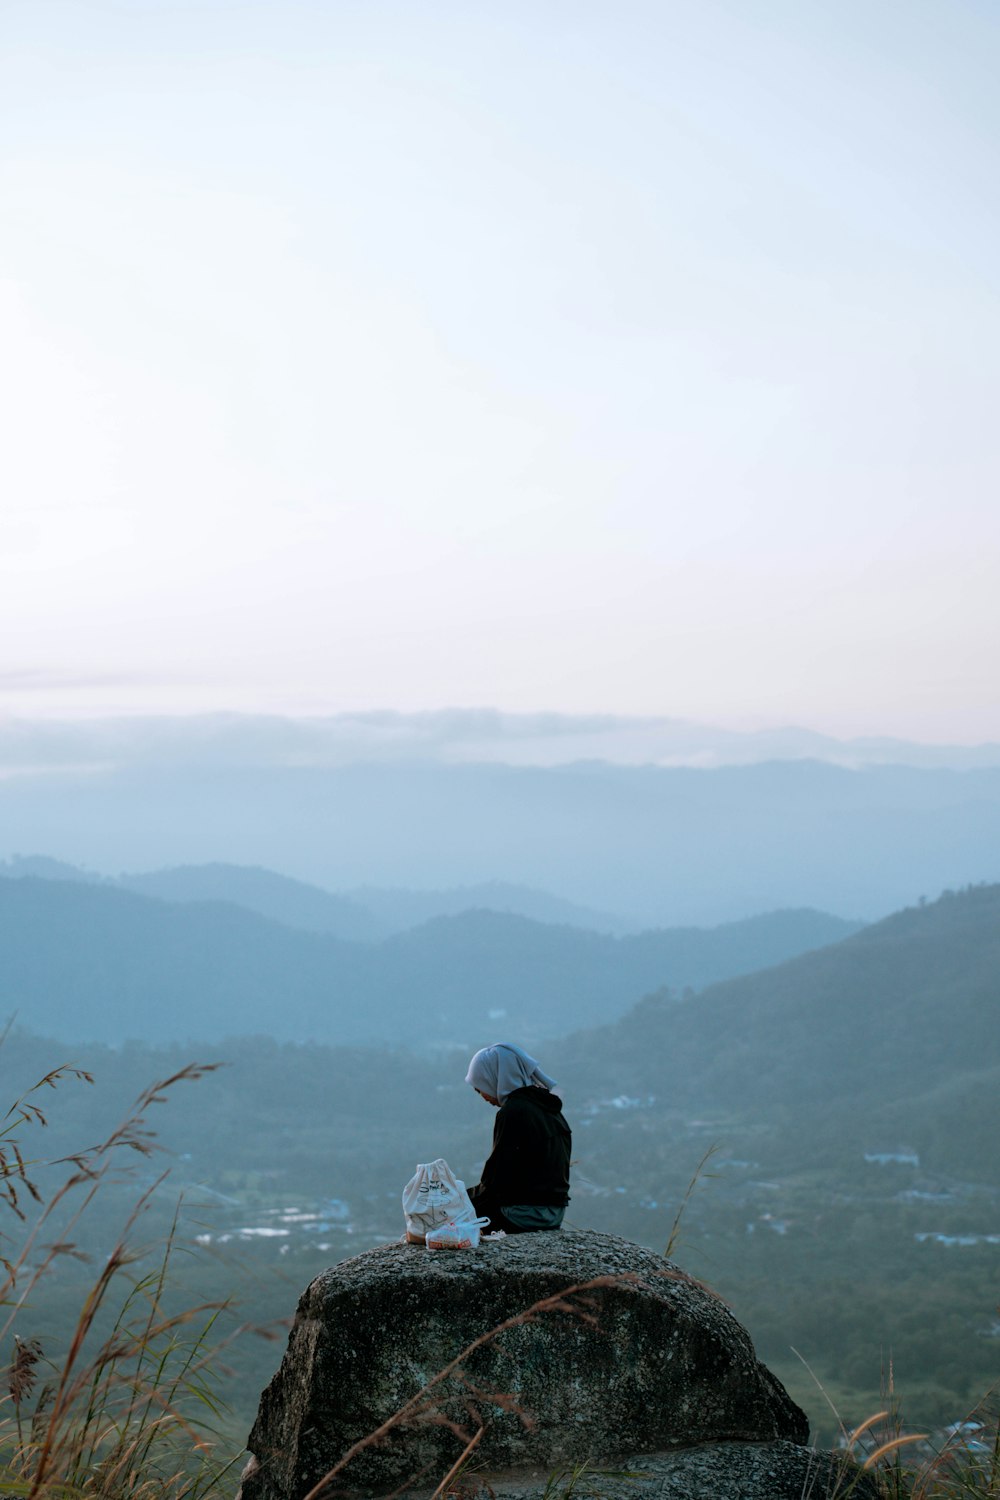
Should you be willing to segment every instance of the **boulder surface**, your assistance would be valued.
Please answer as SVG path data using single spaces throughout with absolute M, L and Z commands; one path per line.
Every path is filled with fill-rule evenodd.
M 786 1441 L 767 1443 L 721 1443 L 703 1444 L 651 1457 L 640 1456 L 623 1465 L 626 1475 L 601 1473 L 593 1475 L 588 1489 L 602 1500 L 881 1500 L 883 1493 L 873 1475 L 863 1472 L 847 1454 L 817 1451 Z M 541 1500 L 546 1493 L 544 1484 L 536 1484 L 533 1497 L 524 1490 L 495 1488 L 492 1500 Z M 576 1493 L 584 1495 L 587 1477 L 585 1473 Z M 565 1493 L 561 1484 L 555 1493 Z
M 248 1445 L 254 1458 L 244 1479 L 243 1500 L 301 1500 L 337 1466 L 325 1490 L 387 1494 L 405 1486 L 434 1489 L 476 1434 L 475 1463 L 488 1470 L 548 1469 L 705 1443 L 804 1443 L 809 1433 L 805 1416 L 756 1356 L 747 1333 L 717 1296 L 655 1253 L 614 1236 L 567 1229 L 485 1241 L 477 1251 L 433 1251 L 398 1243 L 367 1252 L 322 1273 L 303 1293 L 281 1367 L 264 1393 Z M 364 1441 L 387 1423 L 378 1441 Z

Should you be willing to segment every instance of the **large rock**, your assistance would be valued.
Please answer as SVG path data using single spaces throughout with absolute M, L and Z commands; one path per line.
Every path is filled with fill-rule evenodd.
M 435 1485 L 482 1426 L 474 1461 L 490 1470 L 542 1469 L 656 1452 L 698 1443 L 805 1443 L 807 1418 L 757 1358 L 747 1334 L 718 1297 L 659 1256 L 618 1237 L 564 1229 L 485 1242 L 478 1251 L 437 1251 L 397 1243 L 364 1254 L 321 1273 L 301 1299 L 283 1363 L 265 1393 L 248 1445 L 255 1458 L 244 1479 L 243 1500 L 300 1500 L 339 1464 L 329 1488 L 388 1493 L 404 1486 Z M 388 1422 L 378 1441 L 363 1441 Z

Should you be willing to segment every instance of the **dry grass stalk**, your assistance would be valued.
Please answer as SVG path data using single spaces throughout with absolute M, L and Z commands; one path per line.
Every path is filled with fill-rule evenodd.
M 109 1335 L 93 1350 L 99 1315 L 139 1257 L 130 1247 L 130 1236 L 166 1173 L 137 1197 L 114 1246 L 84 1297 L 67 1345 L 34 1404 L 26 1434 L 22 1417 L 35 1385 L 42 1352 L 36 1340 L 17 1340 L 7 1383 L 16 1423 L 0 1423 L 0 1459 L 5 1490 L 29 1497 L 98 1495 L 113 1500 L 184 1500 L 212 1486 L 237 1460 L 222 1468 L 204 1461 L 212 1449 L 207 1425 L 185 1413 L 193 1401 L 215 1418 L 221 1410 L 208 1377 L 215 1352 L 207 1338 L 224 1303 L 205 1303 L 170 1315 L 163 1306 L 177 1229 L 176 1214 L 156 1273 L 132 1282 Z M 191 1064 L 145 1090 L 124 1120 L 100 1144 L 47 1165 L 69 1165 L 69 1174 L 46 1202 L 28 1177 L 29 1165 L 12 1133 L 23 1125 L 45 1126 L 45 1114 L 30 1096 L 71 1077 L 93 1082 L 84 1071 L 64 1066 L 51 1071 L 9 1109 L 0 1132 L 0 1198 L 23 1223 L 19 1186 L 41 1205 L 35 1223 L 26 1231 L 16 1254 L 4 1259 L 5 1279 L 0 1283 L 7 1314 L 1 1332 L 8 1333 L 58 1256 L 80 1255 L 72 1240 L 73 1231 L 126 1150 L 148 1158 L 156 1148 L 145 1118 L 150 1106 L 163 1102 L 176 1083 L 199 1079 L 217 1066 Z M 44 1231 L 61 1208 L 68 1214 L 53 1242 L 43 1243 Z M 66 1201 L 74 1192 L 80 1196 L 70 1211 Z M 202 1456 L 192 1469 L 190 1454 Z
M 431 1500 L 439 1500 L 439 1497 L 448 1492 L 454 1481 L 466 1465 L 473 1452 L 485 1433 L 486 1429 L 485 1424 L 480 1426 L 467 1443 L 459 1457 L 448 1471 L 431 1496 Z
M 682 1222 L 689 1202 L 694 1191 L 703 1176 L 706 1168 L 709 1162 L 721 1149 L 719 1143 L 713 1143 L 707 1149 L 698 1163 L 683 1195 L 675 1215 L 664 1252 L 664 1258 L 670 1259 L 675 1248 L 679 1242 Z
M 848 1500 L 858 1481 L 858 1470 L 853 1463 L 866 1438 L 885 1422 L 886 1434 L 865 1457 L 860 1470 L 876 1476 L 886 1500 L 1000 1500 L 1000 1411 L 995 1406 L 997 1387 L 992 1388 L 962 1423 L 957 1423 L 939 1452 L 916 1463 L 904 1460 L 904 1452 L 930 1442 L 928 1433 L 904 1433 L 896 1398 L 892 1361 L 883 1377 L 883 1394 L 889 1398 L 888 1404 L 849 1432 L 819 1379 L 800 1353 L 792 1349 L 811 1376 L 840 1425 L 846 1458 L 852 1465 L 852 1473 L 845 1472 L 844 1500 Z M 976 1439 L 976 1447 L 971 1449 L 967 1430 L 972 1428 L 989 1437 L 989 1448 L 981 1437 Z

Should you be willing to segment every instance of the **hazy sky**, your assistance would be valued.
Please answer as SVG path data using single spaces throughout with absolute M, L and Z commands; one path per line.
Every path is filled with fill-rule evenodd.
M 1000 492 L 998 488 L 1000 11 L 994 0 L 493 0 L 354 0 L 0 0 L 0 412 L 0 710 L 49 713 L 234 708 L 309 712 L 493 704 L 512 710 L 599 710 L 955 740 L 1000 737 Z

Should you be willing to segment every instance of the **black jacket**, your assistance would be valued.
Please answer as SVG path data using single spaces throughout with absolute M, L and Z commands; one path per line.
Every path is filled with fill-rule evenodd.
M 555 1095 L 534 1085 L 512 1091 L 498 1109 L 494 1127 L 493 1149 L 483 1168 L 480 1184 L 471 1192 L 499 1205 L 548 1205 L 565 1207 L 569 1200 L 569 1170 L 571 1151 L 571 1131 L 562 1113 L 562 1100 Z

